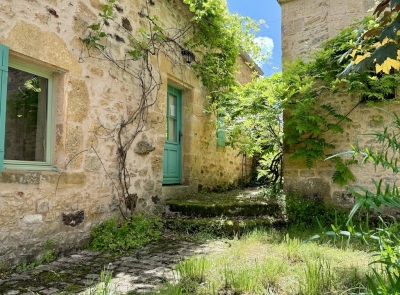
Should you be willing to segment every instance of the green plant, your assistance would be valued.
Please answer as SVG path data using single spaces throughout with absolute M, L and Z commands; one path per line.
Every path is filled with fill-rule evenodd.
M 400 19 L 400 14 L 398 13 L 400 9 L 400 3 L 396 0 L 382 0 L 376 7 L 373 13 L 374 19 L 371 19 L 369 26 L 363 26 L 359 28 L 356 42 L 352 48 L 347 51 L 344 55 L 353 57 L 344 72 L 345 75 L 351 72 L 359 72 L 373 68 L 376 73 L 382 72 L 388 74 L 393 70 L 400 71 L 400 60 L 398 52 L 398 45 L 399 39 L 398 34 Z
M 325 294 L 331 290 L 332 284 L 332 279 L 333 275 L 331 272 L 331 267 L 329 262 L 322 259 L 318 259 L 315 261 L 306 261 L 305 282 L 302 284 L 300 284 L 300 289 L 299 294 L 304 295 L 314 295 Z
M 285 195 L 279 185 L 273 185 L 274 184 L 265 187 L 261 187 L 259 191 L 258 196 L 263 198 L 269 201 L 282 201 L 285 199 Z
M 282 104 L 285 99 L 286 89 L 287 85 L 284 80 L 283 76 L 279 73 L 267 78 L 265 77 L 260 77 L 242 86 L 233 87 L 229 100 L 222 100 L 219 105 L 219 111 L 225 113 L 226 126 L 228 131 L 228 143 L 233 147 L 239 149 L 239 153 L 248 155 L 258 160 L 256 164 L 259 168 L 257 172 L 257 181 L 275 186 L 280 189 L 282 185 L 282 155 L 283 151 L 282 108 Z
M 387 178 L 386 180 L 382 179 L 372 179 L 372 187 L 367 187 L 356 185 L 347 188 L 355 196 L 356 200 L 355 204 L 349 214 L 347 223 L 348 231 L 331 231 L 330 234 L 334 236 L 344 235 L 360 238 L 363 242 L 372 244 L 373 249 L 372 255 L 375 259 L 371 264 L 371 274 L 367 275 L 368 287 L 366 293 L 375 295 L 382 294 L 398 294 L 400 291 L 400 245 L 399 226 L 395 218 L 390 222 L 384 220 L 381 216 L 384 215 L 383 207 L 395 209 L 400 209 L 400 192 L 395 182 L 391 183 Z M 351 146 L 352 150 L 341 154 L 350 154 L 354 160 L 361 156 L 360 163 L 364 164 L 370 162 L 376 169 L 380 167 L 384 170 L 390 170 L 394 174 L 398 174 L 400 170 L 398 166 L 400 147 L 400 118 L 395 114 L 390 114 L 392 120 L 390 126 L 383 129 L 383 131 L 375 131 L 369 135 L 373 135 L 376 141 L 374 145 L 369 147 L 361 148 L 358 143 Z M 364 210 L 368 217 L 372 208 L 378 214 L 379 226 L 374 227 L 370 225 L 367 218 L 366 224 L 358 223 L 357 231 L 351 223 L 355 215 L 359 211 Z
M 285 153 L 290 155 L 290 159 L 304 162 L 307 168 L 312 168 L 317 160 L 326 159 L 330 152 L 335 146 L 331 135 L 344 133 L 345 124 L 351 122 L 349 114 L 364 101 L 385 100 L 399 85 L 398 73 L 393 74 L 383 73 L 378 77 L 374 71 L 370 70 L 346 76 L 339 76 L 345 69 L 351 57 L 345 53 L 354 50 L 360 27 L 373 28 L 374 23 L 370 17 L 366 17 L 345 29 L 335 36 L 322 44 L 319 50 L 313 52 L 307 57 L 307 61 L 299 59 L 286 65 L 284 73 L 254 80 L 243 87 L 239 87 L 229 96 L 229 100 L 222 100 L 219 106 L 226 115 L 228 121 L 226 125 L 229 132 L 229 141 L 232 146 L 238 145 L 241 153 L 260 155 L 264 166 L 261 170 L 259 176 L 272 180 L 279 174 L 280 165 L 279 156 L 283 151 L 283 134 L 285 143 Z M 337 94 L 352 94 L 361 96 L 348 113 L 343 114 L 330 103 L 329 98 Z M 333 159 L 337 171 L 333 175 L 333 181 L 341 185 L 355 180 L 353 173 L 348 167 L 349 162 Z M 285 122 L 283 132 L 281 130 L 282 112 Z M 324 96 L 323 104 L 319 97 Z
M 155 292 L 154 293 L 154 294 L 167 295 L 189 295 L 196 294 L 196 283 L 192 282 L 189 282 L 183 283 L 180 282 L 175 284 L 171 283 L 167 283 L 166 285 Z
M 262 270 L 257 263 L 254 267 L 250 268 L 246 268 L 238 267 L 240 268 L 230 269 L 226 268 L 225 273 L 225 288 L 227 289 L 232 288 L 236 294 L 244 294 L 248 293 L 253 294 L 259 294 L 265 289 L 261 286 L 260 282 Z
M 208 261 L 206 257 L 202 256 L 200 257 L 192 257 L 179 262 L 175 267 L 179 274 L 181 278 L 184 282 L 189 281 L 194 281 L 198 283 L 203 283 L 205 280 L 205 274 L 210 266 L 210 262 Z
M 112 273 L 111 264 L 108 265 L 108 266 L 101 271 L 99 280 L 97 284 L 84 292 L 79 294 L 86 295 L 116 295 L 121 293 L 117 293 L 117 287 L 115 283 L 113 283 L 112 278 Z
M 287 193 L 285 198 L 286 204 L 286 214 L 288 223 L 292 226 L 303 228 L 312 226 L 316 227 L 329 226 L 335 221 L 336 225 L 341 224 L 345 225 L 346 221 L 347 211 L 344 209 L 337 208 L 330 204 L 324 203 L 322 199 L 317 196 L 315 197 L 306 198 L 294 193 Z
M 131 215 L 127 221 L 119 221 L 115 218 L 107 220 L 97 226 L 92 230 L 91 235 L 93 239 L 88 247 L 93 250 L 106 251 L 120 253 L 130 250 L 142 247 L 152 241 L 159 239 L 161 234 L 160 230 L 162 226 L 162 224 L 157 216 L 151 216 L 144 213 L 137 213 L 132 215 Z
M 55 259 L 54 252 L 54 242 L 51 240 L 47 240 L 43 248 L 42 252 L 41 257 L 39 260 L 39 264 L 44 263 L 42 262 L 47 262 L 47 263 L 52 261 Z

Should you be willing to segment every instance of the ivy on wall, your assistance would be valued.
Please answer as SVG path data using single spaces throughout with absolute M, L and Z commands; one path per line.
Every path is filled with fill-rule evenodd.
M 342 31 L 331 39 L 323 43 L 322 47 L 306 62 L 299 60 L 289 65 L 284 75 L 288 82 L 289 95 L 287 96 L 284 108 L 288 111 L 285 134 L 288 145 L 294 147 L 292 159 L 305 159 L 307 167 L 311 168 L 316 161 L 326 158 L 335 146 L 327 140 L 329 133 L 344 133 L 344 122 L 351 122 L 349 115 L 360 103 L 371 103 L 393 97 L 394 90 L 399 86 L 399 75 L 386 73 L 376 74 L 375 69 L 371 68 L 361 72 L 350 73 L 344 76 L 343 74 L 353 56 L 345 54 L 353 49 L 356 42 L 360 27 L 373 26 L 374 22 L 368 16 Z M 347 114 L 339 114 L 329 103 L 329 98 L 317 103 L 318 97 L 321 101 L 326 94 L 335 94 L 337 93 L 346 93 L 359 97 L 358 101 Z M 357 163 L 354 161 L 344 161 L 334 157 L 336 171 L 333 176 L 333 180 L 343 186 L 348 180 L 354 180 L 354 176 L 348 168 L 349 165 Z

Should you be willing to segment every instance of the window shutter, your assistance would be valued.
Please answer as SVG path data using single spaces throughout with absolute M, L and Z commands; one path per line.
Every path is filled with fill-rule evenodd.
M 0 44 L 0 172 L 3 171 L 4 153 L 5 131 L 5 127 L 6 105 L 7 94 L 8 72 L 8 64 L 9 48 L 5 46 Z
M 218 116 L 218 122 L 217 139 L 217 145 L 220 146 L 225 146 L 225 140 L 226 136 L 225 127 L 225 121 L 223 116 Z

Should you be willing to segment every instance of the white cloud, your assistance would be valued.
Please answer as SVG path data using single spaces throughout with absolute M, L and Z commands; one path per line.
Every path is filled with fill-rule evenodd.
M 268 59 L 271 59 L 272 57 L 272 53 L 274 46 L 274 40 L 268 37 L 256 37 L 254 40 L 255 43 L 259 46 L 261 50 L 261 54 L 262 54 L 268 57 Z

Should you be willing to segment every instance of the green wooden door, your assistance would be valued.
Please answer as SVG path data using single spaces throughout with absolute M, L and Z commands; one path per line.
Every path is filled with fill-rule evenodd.
M 181 130 L 182 122 L 182 100 L 181 91 L 171 86 L 168 86 L 167 101 L 166 124 L 166 136 L 163 159 L 163 184 L 181 184 L 181 171 L 182 151 L 181 144 L 182 134 Z

